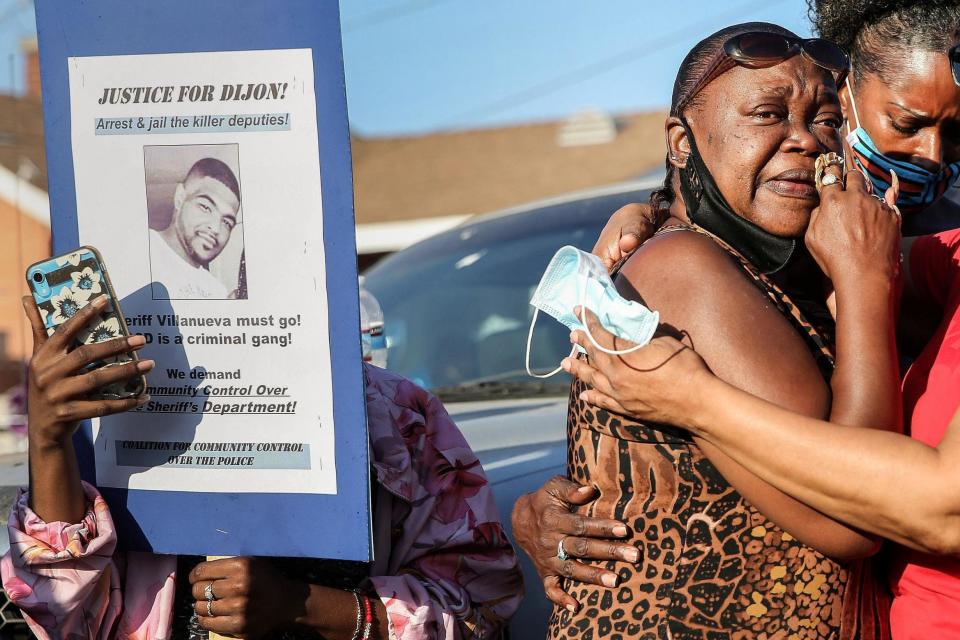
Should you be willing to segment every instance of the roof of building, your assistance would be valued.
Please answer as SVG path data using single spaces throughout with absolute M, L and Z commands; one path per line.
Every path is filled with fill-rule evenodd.
M 610 141 L 606 135 L 582 133 L 585 128 L 603 132 L 597 114 L 591 113 L 584 127 L 584 118 L 495 128 L 430 134 L 413 137 L 367 138 L 355 135 L 352 142 L 357 223 L 362 225 L 441 216 L 460 216 L 490 211 L 577 190 L 634 179 L 662 168 L 664 159 L 663 111 L 613 117 L 617 135 Z

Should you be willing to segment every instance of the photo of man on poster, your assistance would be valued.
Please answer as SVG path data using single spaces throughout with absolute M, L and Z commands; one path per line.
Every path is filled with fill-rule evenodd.
M 150 210 L 150 262 L 153 281 L 163 286 L 154 288 L 154 299 L 226 299 L 245 297 L 245 287 L 237 286 L 236 280 L 246 280 L 240 271 L 246 268 L 243 260 L 230 268 L 213 269 L 211 263 L 218 258 L 227 246 L 238 223 L 241 201 L 239 182 L 235 173 L 227 163 L 215 157 L 202 157 L 191 164 L 183 177 L 174 187 L 172 197 L 172 213 L 166 226 L 156 229 L 155 205 L 150 207 L 151 194 L 148 188 L 148 206 Z M 148 184 L 162 182 L 161 175 L 169 175 L 169 163 L 150 161 L 151 156 L 146 156 L 145 169 Z M 160 156 L 152 155 L 154 159 L 175 157 L 181 160 L 190 148 L 166 147 Z M 226 270 L 236 276 L 229 286 L 221 275 Z M 169 204 L 169 194 L 164 194 L 164 198 Z

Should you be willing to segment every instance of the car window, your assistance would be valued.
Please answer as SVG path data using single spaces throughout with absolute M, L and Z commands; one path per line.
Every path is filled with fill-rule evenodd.
M 505 226 L 509 232 L 509 216 L 447 234 L 450 241 L 425 249 L 399 254 L 366 272 L 366 286 L 383 306 L 388 349 L 388 368 L 429 389 L 447 388 L 484 381 L 529 380 L 524 370 L 524 353 L 533 309 L 528 302 L 549 260 L 559 247 L 568 244 L 590 250 L 606 219 L 593 219 L 551 228 L 548 217 L 533 229 L 528 224 L 516 233 L 502 233 Z M 538 370 L 551 370 L 570 352 L 569 331 L 549 316 L 540 315 L 532 346 L 532 365 Z M 565 390 L 569 380 L 557 379 L 558 387 Z

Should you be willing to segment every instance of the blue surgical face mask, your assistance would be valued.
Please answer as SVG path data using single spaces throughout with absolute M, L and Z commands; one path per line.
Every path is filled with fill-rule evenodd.
M 881 195 L 891 187 L 890 170 L 896 173 L 900 183 L 900 190 L 897 202 L 898 208 L 905 214 L 918 212 L 932 205 L 960 177 L 960 162 L 942 165 L 939 171 L 934 173 L 914 163 L 894 159 L 881 152 L 863 127 L 857 111 L 853 90 L 848 76 L 846 81 L 852 107 L 858 126 L 848 134 L 847 141 L 853 152 L 854 160 L 869 178 L 873 185 L 874 192 Z
M 562 371 L 560 367 L 547 374 L 532 373 L 530 366 L 530 352 L 534 329 L 540 311 L 549 314 L 571 330 L 583 330 L 596 348 L 606 353 L 617 355 L 631 353 L 650 342 L 659 323 L 659 313 L 651 311 L 640 303 L 624 299 L 617 291 L 600 258 L 571 246 L 565 246 L 555 253 L 529 303 L 535 308 L 528 336 L 525 361 L 527 373 L 533 377 L 548 378 Z M 590 332 L 583 318 L 576 315 L 573 308 L 578 305 L 595 313 L 604 328 L 619 337 L 637 344 L 632 348 L 618 351 L 607 349 L 598 344 Z M 571 355 L 579 348 L 575 347 Z

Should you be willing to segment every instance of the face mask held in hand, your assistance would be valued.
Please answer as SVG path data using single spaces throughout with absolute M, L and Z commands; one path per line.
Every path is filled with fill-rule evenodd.
M 571 246 L 564 246 L 552 258 L 530 302 L 535 309 L 528 334 L 525 363 L 528 375 L 539 378 L 548 378 L 561 372 L 561 366 L 546 374 L 533 373 L 530 366 L 530 353 L 534 329 L 540 310 L 550 315 L 571 330 L 583 330 L 596 348 L 611 355 L 619 355 L 632 352 L 649 343 L 659 323 L 659 313 L 651 311 L 640 303 L 624 299 L 617 291 L 600 258 Z M 618 337 L 636 343 L 634 347 L 618 351 L 605 348 L 597 343 L 586 324 L 585 320 L 574 313 L 574 307 L 578 305 L 595 313 L 604 328 Z M 575 345 L 571 357 L 578 349 Z

